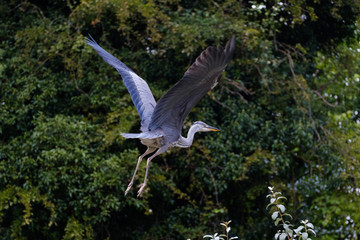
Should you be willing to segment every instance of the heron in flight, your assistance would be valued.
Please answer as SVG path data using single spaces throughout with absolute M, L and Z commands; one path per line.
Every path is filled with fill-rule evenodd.
M 235 36 L 226 44 L 225 48 L 218 46 L 217 47 L 211 46 L 207 47 L 187 70 L 181 80 L 179 81 L 166 93 L 156 102 L 147 83 L 133 71 L 123 63 L 99 46 L 91 36 L 86 39 L 86 43 L 95 49 L 102 58 L 119 72 L 137 110 L 141 119 L 141 133 L 120 133 L 124 138 L 138 138 L 143 145 L 147 146 L 147 150 L 139 158 L 132 178 L 125 192 L 125 195 L 129 192 L 134 182 L 135 177 L 142 159 L 146 156 L 154 152 L 156 152 L 147 159 L 144 181 L 140 186 L 137 197 L 141 196 L 146 186 L 149 167 L 152 159 L 160 154 L 164 153 L 168 148 L 173 147 L 187 148 L 191 146 L 196 132 L 220 131 L 218 129 L 207 124 L 201 121 L 197 121 L 192 124 L 186 137 L 181 136 L 181 132 L 185 119 L 191 110 L 200 99 L 218 83 L 222 73 L 231 59 L 235 49 Z

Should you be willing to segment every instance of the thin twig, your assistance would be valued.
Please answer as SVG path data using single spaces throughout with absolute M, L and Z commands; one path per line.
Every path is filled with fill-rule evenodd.
M 231 90 L 228 88 L 224 86 L 221 88 L 224 89 L 231 93 L 231 94 L 239 96 L 244 103 L 248 105 L 248 103 L 246 99 L 239 93 Z
M 313 90 L 313 91 L 317 96 L 321 98 L 323 102 L 327 104 L 329 106 L 334 108 L 337 107 L 338 102 L 337 104 L 337 102 L 334 104 L 329 103 L 317 90 Z
M 210 95 L 212 100 L 213 100 L 217 103 L 224 107 L 233 113 L 234 113 L 233 109 L 232 109 L 228 106 L 216 99 L 214 96 Z

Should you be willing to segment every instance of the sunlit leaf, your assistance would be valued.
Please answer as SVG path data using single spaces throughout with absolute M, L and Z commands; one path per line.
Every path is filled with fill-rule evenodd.
M 282 213 L 285 212 L 285 206 L 281 204 L 277 204 L 279 205 L 276 205 L 280 210 Z
M 316 232 L 312 229 L 307 229 L 309 233 L 310 231 L 313 235 L 314 233 L 314 236 L 316 236 Z
M 274 237 L 276 240 L 280 235 L 281 233 L 276 233 Z
M 304 240 L 308 239 L 308 233 L 304 232 L 301 234 L 302 239 Z
M 306 223 L 306 225 L 309 229 L 310 228 L 314 229 L 314 225 L 313 224 L 309 222 L 310 223 Z
M 279 240 L 285 240 L 287 238 L 287 234 L 285 233 L 281 233 L 279 237 Z
M 287 198 L 283 196 L 279 196 L 278 198 L 277 196 L 277 200 L 283 199 L 287 200 Z
M 304 226 L 300 226 L 297 228 L 293 230 L 297 233 L 301 232 L 304 228 Z
M 279 212 L 278 211 L 274 211 L 276 212 L 273 212 L 272 216 L 271 216 L 274 221 L 278 216 Z

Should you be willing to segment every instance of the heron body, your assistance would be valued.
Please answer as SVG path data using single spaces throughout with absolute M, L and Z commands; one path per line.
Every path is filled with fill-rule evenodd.
M 156 102 L 147 83 L 128 67 L 123 63 L 99 46 L 90 35 L 90 39 L 86 39 L 86 43 L 95 49 L 98 53 L 105 61 L 116 69 L 122 77 L 124 83 L 128 90 L 141 119 L 141 133 L 120 133 L 123 137 L 140 139 L 141 143 L 149 148 L 144 152 L 139 158 L 132 178 L 125 192 L 125 196 L 132 187 L 137 171 L 142 160 L 146 156 L 153 153 L 147 160 L 146 172 L 144 180 L 138 192 L 139 197 L 144 190 L 146 185 L 149 167 L 152 159 L 172 147 L 186 148 L 191 146 L 196 132 L 219 131 L 218 129 L 207 124 L 201 121 L 194 122 L 190 128 L 186 137 L 181 136 L 181 131 L 186 117 L 190 111 L 201 98 L 216 85 L 228 63 L 230 61 L 235 50 L 235 37 L 228 41 L 225 48 L 211 46 L 204 50 L 176 84 Z

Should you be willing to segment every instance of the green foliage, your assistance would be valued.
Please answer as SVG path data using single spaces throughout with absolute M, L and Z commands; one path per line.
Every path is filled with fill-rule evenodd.
M 55 222 L 56 216 L 55 205 L 48 200 L 48 196 L 40 194 L 38 189 L 34 188 L 30 189 L 29 190 L 14 186 L 8 186 L 7 188 L 0 192 L 0 221 L 2 224 L 9 225 L 6 223 L 8 212 L 14 209 L 19 215 L 12 220 L 11 224 L 9 224 L 10 228 L 3 228 L 0 230 L 1 234 L 8 235 L 15 239 L 23 239 L 23 237 L 25 230 L 23 230 L 24 226 L 29 227 L 34 227 L 35 223 L 33 221 L 34 214 L 33 209 L 33 205 L 37 202 L 41 203 L 45 209 L 49 212 L 49 216 L 48 223 L 44 227 L 48 230 Z M 38 218 L 43 218 L 40 216 L 35 216 Z
M 76 239 L 74 240 L 89 239 L 93 239 L 93 230 L 91 226 L 92 225 L 84 226 L 77 221 L 74 217 L 70 218 L 65 228 L 65 234 L 63 238 L 65 240 Z
M 261 207 L 265 204 L 263 186 L 272 185 L 289 196 L 288 208 L 295 221 L 310 216 L 317 229 L 319 239 L 357 238 L 360 227 L 359 188 L 359 72 L 359 2 L 345 0 L 237 1 L 188 1 L 166 0 L 157 1 L 93 0 L 69 1 L 34 1 L 10 0 L 1 4 L 0 41 L 0 212 L 1 221 L 0 237 L 7 239 L 180 239 L 204 236 L 206 232 L 214 232 L 221 219 L 232 219 L 235 232 L 243 239 L 270 239 L 275 228 Z M 121 138 L 119 132 L 139 132 L 139 118 L 131 99 L 117 72 L 103 61 L 83 40 L 89 33 L 107 50 L 123 61 L 148 82 L 157 100 L 180 78 L 201 51 L 209 45 L 224 44 L 232 35 L 236 35 L 236 53 L 216 88 L 197 105 L 186 120 L 185 129 L 195 120 L 202 120 L 222 129 L 219 133 L 197 134 L 193 146 L 188 149 L 175 149 L 153 160 L 149 175 L 149 189 L 140 200 L 132 192 L 125 198 L 123 194 L 139 156 L 145 148 L 138 142 Z M 143 176 L 145 170 L 141 165 L 138 176 Z M 135 185 L 141 182 L 135 178 Z

